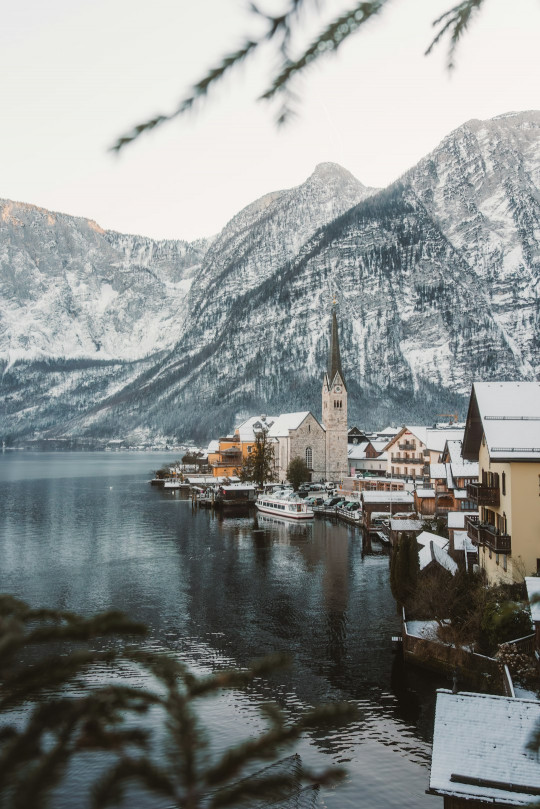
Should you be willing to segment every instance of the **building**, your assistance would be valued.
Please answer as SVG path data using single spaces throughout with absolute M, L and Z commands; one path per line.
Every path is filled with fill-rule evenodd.
M 278 417 L 269 429 L 268 436 L 274 446 L 274 472 L 277 482 L 285 482 L 287 478 L 287 470 L 290 462 L 294 457 L 299 457 L 305 460 L 307 468 L 311 471 L 312 480 L 317 481 L 324 480 L 326 475 L 326 436 L 324 428 L 309 410 L 295 413 L 283 414 Z
M 467 485 L 478 480 L 478 463 L 464 460 L 462 456 L 462 440 L 453 439 L 446 441 L 441 457 L 440 463 L 431 464 L 429 474 L 431 483 L 435 491 L 435 514 L 441 517 L 449 512 L 474 510 L 475 506 L 468 498 Z
M 237 475 L 247 457 L 252 451 L 256 441 L 256 434 L 264 431 L 268 432 L 277 418 L 264 415 L 248 418 L 235 429 L 234 434 L 210 442 L 208 448 L 208 464 L 212 470 L 212 476 L 222 478 Z
M 472 809 L 535 805 L 540 795 L 540 768 L 536 754 L 528 746 L 540 723 L 540 701 L 475 693 L 453 693 L 447 690 L 438 690 L 437 695 L 429 793 L 444 797 L 444 809 Z
M 475 383 L 472 388 L 463 443 L 463 458 L 479 462 L 479 482 L 468 484 L 468 497 L 479 509 L 479 515 L 466 517 L 467 533 L 479 550 L 479 562 L 486 572 L 489 583 L 506 582 L 522 582 L 524 577 L 540 572 L 540 382 L 496 382 L 490 383 Z
M 255 444 L 255 435 L 262 430 L 266 432 L 274 450 L 274 478 L 280 482 L 286 481 L 289 462 L 298 457 L 305 461 L 314 482 L 329 480 L 340 484 L 348 474 L 347 388 L 341 364 L 337 318 L 333 308 L 331 320 L 329 352 L 327 368 L 324 373 L 322 391 L 322 424 L 309 410 L 283 414 L 276 418 L 264 416 L 250 418 L 237 427 L 233 434 L 211 442 L 208 448 L 208 461 L 216 477 L 231 476 L 239 470 Z M 356 427 L 351 432 L 351 441 L 358 441 L 363 435 Z
M 322 419 L 326 436 L 326 457 L 325 476 L 326 480 L 341 482 L 348 474 L 348 439 L 347 416 L 347 389 L 341 365 L 337 320 L 335 307 L 332 311 L 330 345 L 328 367 L 323 379 L 322 394 Z
M 458 424 L 437 425 L 431 428 L 423 426 L 405 426 L 387 443 L 386 450 L 388 454 L 387 467 L 387 473 L 393 477 L 409 477 L 415 479 L 429 478 L 429 466 L 439 462 L 447 440 L 463 439 L 463 425 Z

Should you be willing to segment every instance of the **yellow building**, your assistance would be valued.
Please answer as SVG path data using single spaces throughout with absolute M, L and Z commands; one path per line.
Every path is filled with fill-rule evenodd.
M 236 428 L 233 435 L 227 436 L 215 441 L 211 441 L 208 448 L 208 463 L 211 468 L 214 477 L 229 477 L 237 475 L 245 460 L 252 451 L 256 440 L 256 433 L 270 428 L 275 421 L 274 417 L 260 416 L 251 418 L 245 421 Z
M 521 582 L 525 577 L 540 571 L 540 383 L 531 382 L 474 383 L 472 390 L 463 444 L 463 458 L 479 461 L 479 483 L 468 483 L 468 497 L 478 505 L 480 515 L 466 517 L 467 533 L 478 548 L 480 564 L 486 572 L 489 583 L 506 582 Z

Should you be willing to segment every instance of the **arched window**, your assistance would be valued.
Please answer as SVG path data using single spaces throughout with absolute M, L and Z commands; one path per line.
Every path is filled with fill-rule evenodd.
M 312 453 L 312 449 L 311 447 L 307 447 L 305 453 L 305 459 L 307 468 L 311 470 L 313 468 Z

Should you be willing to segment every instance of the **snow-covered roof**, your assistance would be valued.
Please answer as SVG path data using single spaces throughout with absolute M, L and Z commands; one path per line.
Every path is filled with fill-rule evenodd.
M 473 391 L 477 404 L 482 426 L 491 460 L 540 460 L 540 382 L 491 382 L 489 383 L 474 383 Z M 468 432 L 472 425 L 468 422 Z
M 447 475 L 446 464 L 440 463 L 435 464 L 430 464 L 430 479 L 446 479 Z
M 462 440 L 450 439 L 452 440 L 447 440 L 446 444 L 448 451 L 450 462 L 453 464 L 463 463 L 462 454 L 461 455 L 462 445 Z
M 422 526 L 422 521 L 418 520 L 410 519 L 390 519 L 390 527 L 392 531 L 396 531 L 411 532 L 420 531 Z
M 221 487 L 224 491 L 228 492 L 237 491 L 256 491 L 257 489 L 256 485 L 238 482 L 230 485 L 225 485 Z
M 412 505 L 414 502 L 414 498 L 412 494 L 404 491 L 395 491 L 391 492 L 385 491 L 365 491 L 360 494 L 365 504 L 387 503 L 408 504 Z
M 388 443 L 388 440 L 382 439 L 383 440 L 375 439 L 370 442 L 376 452 L 383 452 Z
M 454 497 L 457 499 L 467 499 L 468 495 L 467 490 L 454 489 Z
M 445 446 L 447 440 L 463 440 L 464 430 L 461 426 L 451 427 L 447 425 L 440 428 L 435 428 L 424 426 L 411 426 L 407 425 L 405 429 L 425 445 L 429 449 L 435 451 L 442 452 Z
M 209 442 L 209 444 L 207 450 L 208 453 L 214 453 L 219 451 L 219 440 L 213 440 Z
M 457 565 L 447 552 L 449 540 L 426 531 L 422 531 L 417 537 L 417 542 L 421 547 L 418 553 L 420 571 L 424 569 L 432 562 L 435 562 L 447 570 L 453 575 L 457 572 Z
M 386 436 L 391 437 L 397 435 L 400 430 L 399 428 L 389 426 L 384 429 L 380 431 L 377 432 L 377 435 L 382 436 Z
M 463 529 L 465 525 L 465 517 L 469 515 L 477 515 L 478 511 L 459 511 L 454 512 L 450 511 L 447 514 L 447 520 L 448 528 Z
M 447 547 L 449 542 L 447 538 L 437 535 L 427 531 L 423 531 L 417 538 L 417 543 L 424 546 L 432 542 L 433 542 L 443 549 Z
M 241 423 L 236 429 L 240 442 L 246 442 L 255 441 L 255 434 L 260 432 L 264 429 L 271 427 L 276 420 L 276 417 L 270 416 L 254 416 Z
M 540 719 L 540 702 L 478 693 L 454 693 L 440 689 L 437 694 L 430 785 L 430 789 L 441 795 L 505 805 L 526 806 L 536 801 L 540 787 L 540 769 L 536 755 L 528 749 L 527 745 Z
M 435 492 L 433 489 L 425 488 L 418 488 L 420 489 L 416 489 L 416 493 L 417 497 L 422 498 L 434 498 L 435 496 Z
M 454 544 L 454 549 L 457 551 L 461 551 L 476 552 L 476 547 L 470 539 L 466 531 L 458 530 L 454 532 L 453 540 Z
M 300 412 L 281 414 L 274 422 L 268 433 L 270 437 L 277 437 L 288 436 L 290 431 L 298 428 L 311 412 L 309 411 L 302 411 Z
M 452 473 L 455 478 L 478 478 L 478 462 L 465 462 L 461 458 L 459 463 L 452 462 Z
M 359 445 L 349 445 L 348 452 L 348 458 L 354 460 L 364 460 L 366 457 L 366 452 L 364 447 L 364 449 Z
M 534 622 L 540 622 L 540 577 L 526 577 L 525 580 L 527 589 L 527 593 L 530 605 L 531 617 Z

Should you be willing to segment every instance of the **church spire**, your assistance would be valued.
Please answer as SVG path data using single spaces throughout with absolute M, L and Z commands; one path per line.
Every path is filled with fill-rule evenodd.
M 328 375 L 329 385 L 331 385 L 334 380 L 336 373 L 339 373 L 342 382 L 345 387 L 345 382 L 341 364 L 340 351 L 339 346 L 338 327 L 335 306 L 332 309 L 331 336 L 328 363 Z

